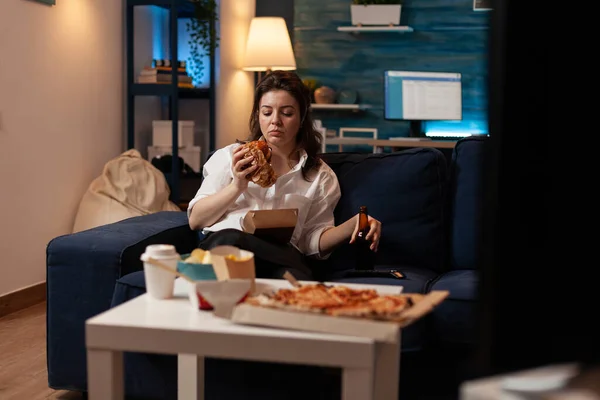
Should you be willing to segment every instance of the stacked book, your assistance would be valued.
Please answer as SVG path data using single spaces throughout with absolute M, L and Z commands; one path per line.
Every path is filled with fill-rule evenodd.
M 140 73 L 138 77 L 138 83 L 165 84 L 170 84 L 172 81 L 173 68 L 167 63 L 153 62 L 153 67 L 145 67 Z M 193 88 L 192 77 L 188 75 L 185 64 L 180 62 L 177 68 L 178 86 L 184 88 Z

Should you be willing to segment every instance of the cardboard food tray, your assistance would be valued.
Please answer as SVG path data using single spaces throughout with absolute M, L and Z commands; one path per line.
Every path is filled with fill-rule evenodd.
M 243 220 L 243 227 L 244 231 L 271 242 L 283 244 L 287 244 L 291 238 L 297 222 L 298 214 L 298 209 L 292 209 L 262 210 L 254 210 L 248 211 Z
M 413 323 L 430 312 L 448 296 L 449 291 L 433 291 L 425 295 L 417 294 L 406 294 L 412 298 L 414 305 L 398 315 L 397 319 L 393 321 L 371 320 L 373 319 L 332 316 L 308 312 L 284 310 L 241 303 L 234 308 L 230 318 L 236 323 L 317 332 L 372 338 L 377 341 L 395 343 L 398 339 L 399 330 Z
M 225 245 L 217 246 L 210 250 L 212 261 L 212 266 L 218 281 L 225 281 L 233 279 L 250 279 L 252 291 L 255 287 L 255 266 L 254 253 L 233 246 Z M 231 259 L 227 256 L 236 256 L 238 260 Z

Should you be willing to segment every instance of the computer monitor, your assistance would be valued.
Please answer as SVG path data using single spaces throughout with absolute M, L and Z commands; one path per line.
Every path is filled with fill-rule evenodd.
M 462 94 L 461 73 L 386 70 L 384 74 L 384 117 L 388 120 L 413 120 L 417 121 L 438 120 L 462 120 Z

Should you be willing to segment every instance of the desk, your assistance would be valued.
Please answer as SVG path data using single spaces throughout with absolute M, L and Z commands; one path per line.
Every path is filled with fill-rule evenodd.
M 400 139 L 395 140 L 385 139 L 359 138 L 352 138 L 346 137 L 342 138 L 323 138 L 322 152 L 325 153 L 325 146 L 330 145 L 339 145 L 339 151 L 342 151 L 342 145 L 362 145 L 373 146 L 376 153 L 381 153 L 385 147 L 390 147 L 394 149 L 405 148 L 423 147 L 436 148 L 444 148 L 449 149 L 454 148 L 456 141 L 445 141 L 423 140 L 413 140 L 408 138 L 404 140 Z

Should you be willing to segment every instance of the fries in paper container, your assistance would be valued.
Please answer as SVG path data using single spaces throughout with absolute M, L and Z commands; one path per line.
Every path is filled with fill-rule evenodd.
M 212 264 L 210 251 L 201 249 L 196 247 L 184 261 L 185 263 L 202 264 Z
M 254 292 L 256 287 L 255 282 L 256 275 L 255 268 L 254 253 L 240 249 L 234 246 L 218 246 L 210 250 L 212 265 L 218 281 L 224 281 L 236 279 L 246 279 L 251 281 L 251 291 Z
M 233 246 L 219 246 L 210 250 L 194 249 L 191 253 L 178 263 L 178 271 L 187 276 L 190 280 L 188 292 L 189 299 L 193 308 L 208 311 L 217 310 L 215 302 L 219 303 L 220 314 L 225 315 L 230 312 L 231 306 L 244 300 L 246 296 L 256 291 L 254 253 L 246 251 Z M 245 286 L 249 287 L 245 291 L 241 288 Z
M 216 282 L 217 278 L 214 272 L 210 252 L 202 249 L 196 248 L 190 254 L 182 255 L 182 260 L 178 261 L 177 270 L 193 282 L 188 282 L 188 294 L 190 302 L 195 309 L 206 310 L 213 310 L 213 306 L 197 291 L 197 282 L 210 281 Z
M 182 260 L 178 262 L 177 271 L 187 276 L 194 281 L 205 280 L 216 280 L 217 278 L 214 272 L 210 252 L 198 248 L 193 250 L 189 255 L 184 255 Z

